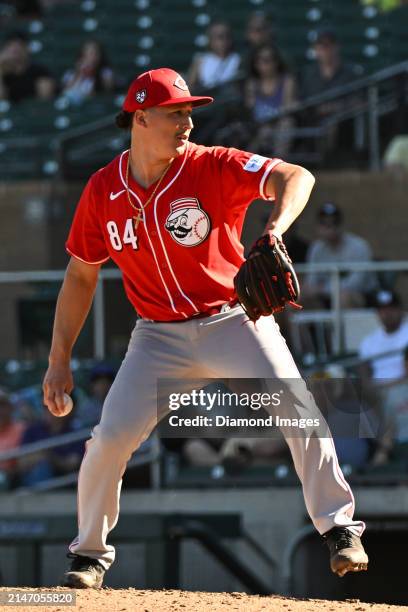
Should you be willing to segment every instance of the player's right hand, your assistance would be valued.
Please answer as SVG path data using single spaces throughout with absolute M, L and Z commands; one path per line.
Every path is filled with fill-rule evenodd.
M 43 385 L 43 403 L 54 416 L 59 416 L 63 414 L 64 410 L 64 393 L 70 394 L 74 386 L 72 374 L 69 363 L 65 363 L 58 364 L 50 364 L 44 378 Z

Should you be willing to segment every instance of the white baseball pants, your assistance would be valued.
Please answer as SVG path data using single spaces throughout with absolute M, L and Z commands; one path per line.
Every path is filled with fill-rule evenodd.
M 273 317 L 262 317 L 254 326 L 238 305 L 227 312 L 183 322 L 160 323 L 144 320 L 138 320 L 130 339 L 128 350 L 105 402 L 100 422 L 94 429 L 87 444 L 78 479 L 78 534 L 69 547 L 71 552 L 96 558 L 107 570 L 115 559 L 115 548 L 107 543 L 108 534 L 117 524 L 122 477 L 132 454 L 149 435 L 157 423 L 157 397 L 156 382 L 158 378 L 193 379 L 202 378 L 264 378 L 297 379 L 298 384 L 301 376 Z M 353 520 L 354 506 L 353 494 L 340 469 L 332 437 L 297 437 L 286 437 L 302 487 L 307 510 L 318 532 L 323 534 L 334 526 L 348 526 L 356 535 L 361 535 L 365 528 L 364 522 Z M 296 408 L 287 405 L 280 417 L 299 418 Z M 314 415 L 319 410 L 310 395 Z

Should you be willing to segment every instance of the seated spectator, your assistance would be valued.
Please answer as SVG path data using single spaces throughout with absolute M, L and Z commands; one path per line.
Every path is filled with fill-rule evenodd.
M 90 426 L 91 427 L 98 423 L 100 419 L 104 402 L 115 377 L 115 373 L 113 369 L 108 366 L 101 364 L 93 369 L 90 374 L 90 394 L 88 398 L 79 405 L 77 415 L 82 427 Z
M 359 386 L 355 379 L 348 378 L 346 370 L 338 364 L 331 364 L 325 368 L 324 375 L 319 379 L 316 375 L 312 385 L 314 397 L 325 417 L 331 431 L 340 465 L 346 465 L 353 469 L 362 469 L 368 465 L 372 447 L 374 446 L 380 425 L 380 415 L 376 404 L 367 402 L 367 397 L 362 398 Z
M 202 89 L 209 89 L 222 86 L 236 79 L 239 75 L 239 71 L 241 60 L 240 55 L 233 50 L 233 41 L 230 27 L 226 22 L 216 21 L 209 26 L 208 33 L 208 49 L 206 52 L 197 54 L 194 58 L 188 73 L 188 81 L 191 90 L 197 92 Z
M 385 396 L 384 413 L 384 426 L 381 434 L 378 440 L 378 446 L 375 454 L 373 458 L 373 464 L 379 466 L 391 461 L 401 464 L 402 469 L 406 471 L 408 467 L 408 344 L 404 350 L 404 378 L 397 381 L 387 389 Z
M 225 440 L 219 452 L 219 463 L 222 463 L 228 471 L 237 471 L 252 466 L 275 466 L 280 463 L 290 462 L 290 452 L 286 442 L 282 434 L 277 430 L 275 438 L 229 438 Z
M 302 74 L 300 92 L 301 99 L 306 99 L 310 97 L 323 94 L 330 90 L 347 84 L 362 75 L 362 67 L 347 64 L 343 61 L 339 42 L 334 32 L 325 29 L 319 33 L 313 46 L 316 62 L 306 68 Z M 315 109 L 306 109 L 304 122 L 310 125 L 318 125 L 331 116 L 348 108 L 353 104 L 357 104 L 357 98 L 349 96 L 321 104 Z M 341 130 L 336 126 L 331 126 L 328 130 L 328 137 L 325 143 L 323 153 L 335 150 L 337 155 L 339 146 L 349 148 L 353 141 L 353 123 L 341 123 Z
M 26 36 L 18 32 L 10 35 L 7 39 L 0 52 L 0 99 L 6 99 L 14 103 L 29 98 L 49 99 L 55 94 L 55 82 L 48 69 L 40 65 L 33 63 L 31 59 Z
M 275 37 L 272 20 L 267 14 L 262 11 L 254 11 L 249 17 L 245 32 L 245 50 L 244 63 L 246 72 L 248 73 L 251 59 L 255 51 L 262 46 L 275 44 Z
M 286 65 L 277 47 L 267 44 L 256 49 L 250 63 L 250 76 L 244 84 L 244 101 L 252 120 L 259 126 L 256 130 L 255 137 L 249 146 L 250 150 L 255 150 L 262 154 L 272 154 L 283 157 L 288 153 L 290 142 L 290 137 L 287 132 L 293 125 L 293 119 L 287 116 L 274 121 L 277 113 L 291 105 L 296 100 L 295 82 Z
M 10 400 L 9 396 L 4 392 L 0 390 L 0 452 L 4 452 L 18 448 L 21 444 L 24 431 L 24 423 L 13 420 L 14 407 Z M 14 484 L 16 473 L 17 463 L 17 459 L 10 459 L 0 462 L 0 488 L 8 488 Z
M 358 66 L 347 64 L 342 60 L 340 44 L 336 35 L 333 31 L 327 30 L 322 30 L 318 34 L 313 46 L 316 58 L 316 62 L 309 66 L 304 72 L 301 81 L 301 92 L 302 98 L 306 98 L 316 95 L 323 94 L 329 90 L 346 84 L 361 76 L 362 69 Z M 319 115 L 323 117 L 339 110 L 339 104 L 344 105 L 344 102 L 335 102 L 322 105 L 318 110 Z
M 84 441 L 78 441 L 30 454 L 19 459 L 20 486 L 31 486 L 44 480 L 76 471 L 80 465 L 84 451 Z M 78 430 L 79 425 L 76 419 L 76 412 L 75 407 L 68 416 L 62 417 L 55 417 L 48 410 L 44 411 L 43 418 L 28 426 L 22 438 L 22 445 L 50 439 L 54 437 L 73 432 Z
M 343 225 L 343 214 L 339 207 L 335 204 L 328 202 L 319 209 L 317 220 L 317 228 L 318 238 L 310 244 L 307 256 L 307 262 L 312 264 L 327 263 L 367 262 L 372 260 L 372 251 L 366 240 L 350 232 L 345 231 Z M 371 293 L 376 289 L 377 283 L 376 276 L 370 272 L 353 271 L 348 273 L 342 271 L 340 280 L 341 294 L 341 303 L 343 307 L 360 307 L 365 305 Z M 303 303 L 312 308 L 330 307 L 331 278 L 329 273 L 312 272 L 307 275 L 302 290 Z
M 369 360 L 362 371 L 363 378 L 368 378 L 379 384 L 403 378 L 405 374 L 403 351 L 408 344 L 408 325 L 400 298 L 394 291 L 379 291 L 375 297 L 375 305 L 380 322 L 379 327 L 363 339 L 359 351 L 359 357 L 363 360 Z M 394 354 L 380 356 L 391 352 Z
M 229 471 L 239 471 L 251 466 L 272 465 L 290 460 L 290 451 L 284 439 L 281 435 L 275 438 L 229 438 L 225 440 L 218 438 L 197 438 L 185 440 L 182 449 L 182 458 L 186 466 L 203 467 L 213 467 L 221 464 Z
M 95 40 L 88 40 L 82 45 L 74 68 L 66 71 L 62 78 L 62 95 L 70 99 L 73 104 L 81 104 L 83 101 L 96 93 L 108 92 L 113 90 L 115 81 L 113 72 L 109 65 L 102 44 Z

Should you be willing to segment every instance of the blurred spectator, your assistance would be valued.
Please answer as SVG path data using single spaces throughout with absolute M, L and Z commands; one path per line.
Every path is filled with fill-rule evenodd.
M 289 449 L 281 432 L 277 430 L 274 438 L 229 438 L 224 441 L 219 453 L 220 461 L 228 471 L 232 472 L 242 470 L 251 466 L 270 466 L 291 461 Z
M 54 94 L 55 90 L 55 82 L 50 73 L 45 67 L 33 63 L 31 59 L 26 36 L 21 33 L 17 32 L 10 35 L 7 39 L 0 52 L 0 99 L 6 99 L 12 102 L 18 102 L 24 99 L 35 97 L 43 99 L 51 98 Z
M 392 386 L 388 388 L 385 395 L 384 416 L 384 425 L 383 430 L 378 440 L 378 447 L 373 459 L 373 465 L 381 465 L 386 463 L 390 460 L 400 464 L 405 472 L 408 467 L 408 344 L 404 350 L 403 356 L 404 360 L 404 378 L 395 382 Z
M 306 98 L 324 93 L 330 89 L 344 85 L 361 76 L 361 67 L 344 63 L 341 54 L 341 49 L 340 44 L 336 35 L 333 31 L 327 30 L 323 30 L 318 34 L 313 47 L 316 59 L 316 62 L 311 65 L 304 71 L 301 83 L 301 92 L 302 98 Z M 321 117 L 324 117 L 340 110 L 339 105 L 344 106 L 344 101 L 339 102 L 335 101 L 323 105 L 319 107 L 318 112 Z
M 346 465 L 353 469 L 360 469 L 367 466 L 380 424 L 380 417 L 377 406 L 363 401 L 357 381 L 347 377 L 345 368 L 337 364 L 331 364 L 325 368 L 324 375 L 318 386 L 314 380 L 313 387 L 313 393 L 318 404 L 324 413 L 332 434 L 340 465 Z
M 400 297 L 393 291 L 379 291 L 375 297 L 375 305 L 380 322 L 378 328 L 364 338 L 360 346 L 359 358 L 370 361 L 361 371 L 364 378 L 371 378 L 378 383 L 404 378 L 405 372 L 403 351 L 408 344 L 408 322 L 405 317 Z M 381 357 L 382 353 L 394 352 L 387 356 Z
M 221 21 L 216 21 L 209 26 L 208 33 L 208 50 L 195 56 L 188 72 L 188 81 L 191 90 L 197 91 L 221 86 L 238 78 L 241 60 L 240 55 L 233 50 L 233 41 L 231 29 L 228 23 Z
M 259 46 L 255 51 L 250 63 L 250 75 L 244 85 L 245 92 L 244 97 L 245 105 L 249 109 L 252 120 L 259 126 L 249 148 L 263 154 L 271 154 L 284 157 L 288 152 L 290 144 L 290 136 L 286 133 L 293 125 L 293 118 L 287 117 L 273 121 L 277 113 L 291 105 L 296 100 L 296 92 L 295 81 L 288 69 L 277 47 L 270 44 Z M 266 126 L 267 122 L 273 122 Z
M 289 450 L 283 436 L 275 438 L 229 438 L 225 440 L 217 438 L 199 438 L 186 440 L 182 447 L 182 457 L 186 466 L 195 467 L 212 467 L 222 464 L 229 471 L 236 472 L 251 466 L 268 465 L 275 465 L 279 462 L 291 459 Z
M 17 448 L 20 446 L 24 431 L 24 425 L 22 422 L 14 421 L 13 417 L 14 407 L 10 400 L 9 396 L 4 392 L 0 390 L 0 453 Z M 17 463 L 17 459 L 11 459 L 0 462 L 0 482 L 1 488 L 6 488 L 13 485 L 16 473 Z
M 324 30 L 319 33 L 313 46 L 316 62 L 306 68 L 303 72 L 301 80 L 300 97 L 304 99 L 325 93 L 331 89 L 345 85 L 362 75 L 361 67 L 344 63 L 342 58 L 340 45 L 335 33 L 329 30 Z M 318 124 L 336 114 L 358 103 L 356 96 L 348 96 L 319 105 L 316 109 L 307 109 L 305 116 L 305 124 Z M 323 152 L 328 152 L 340 146 L 348 148 L 353 144 L 354 124 L 351 120 L 347 123 L 343 121 L 339 131 L 338 126 L 331 125 L 328 129 Z
M 66 71 L 62 78 L 62 95 L 70 99 L 73 104 L 80 104 L 87 98 L 97 93 L 108 92 L 113 90 L 115 82 L 113 71 L 109 66 L 103 46 L 96 40 L 88 40 L 81 46 L 76 63 L 73 69 Z
M 101 415 L 104 402 L 115 377 L 115 372 L 111 367 L 101 364 L 93 369 L 90 374 L 90 394 L 88 398 L 79 404 L 78 413 L 78 419 L 83 427 L 89 426 L 93 426 L 99 422 Z
M 20 486 L 31 486 L 44 480 L 76 471 L 79 467 L 84 451 L 84 441 L 78 441 L 30 454 L 19 459 Z M 24 433 L 22 440 L 22 445 L 51 439 L 57 436 L 77 431 L 79 426 L 75 416 L 75 407 L 68 416 L 62 417 L 54 417 L 48 410 L 44 411 L 43 418 L 29 425 Z
M 317 220 L 317 229 L 318 237 L 310 246 L 307 256 L 307 262 L 312 264 L 327 263 L 367 262 L 372 260 L 372 251 L 366 240 L 350 232 L 345 231 L 343 225 L 343 213 L 335 203 L 327 202 L 319 210 Z M 341 288 L 341 304 L 345 307 L 357 307 L 366 305 L 369 295 L 376 289 L 377 281 L 376 276 L 370 272 L 341 272 L 340 284 Z M 312 272 L 307 275 L 302 290 L 302 294 L 305 304 L 311 307 L 330 307 L 331 278 L 329 273 Z
M 249 16 L 245 33 L 246 53 L 246 60 L 245 62 L 247 65 L 255 50 L 262 46 L 276 43 L 275 42 L 275 35 L 273 29 L 273 24 L 271 19 L 268 15 L 261 11 L 256 11 Z
M 182 460 L 186 466 L 197 466 L 212 467 L 219 464 L 221 462 L 219 451 L 224 442 L 223 439 L 215 438 L 196 438 L 184 440 L 181 449 Z
M 245 104 L 250 111 L 253 120 L 257 123 L 264 123 L 274 118 L 277 113 L 291 105 L 296 99 L 296 90 L 295 81 L 284 61 L 277 47 L 269 44 L 258 47 L 254 52 L 250 67 L 250 76 L 245 83 Z M 284 118 L 273 124 L 273 130 L 276 140 L 280 131 L 287 129 L 292 125 L 292 119 Z M 273 144 L 269 145 L 274 148 Z

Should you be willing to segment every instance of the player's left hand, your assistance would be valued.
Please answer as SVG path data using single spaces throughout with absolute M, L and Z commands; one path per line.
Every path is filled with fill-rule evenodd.
M 255 242 L 248 255 L 247 259 L 242 265 L 234 279 L 234 284 L 237 297 L 241 305 L 250 319 L 254 322 L 262 316 L 266 316 L 282 311 L 288 303 L 297 308 L 302 308 L 297 302 L 300 294 L 299 283 L 292 262 L 282 241 L 272 234 L 265 234 Z

